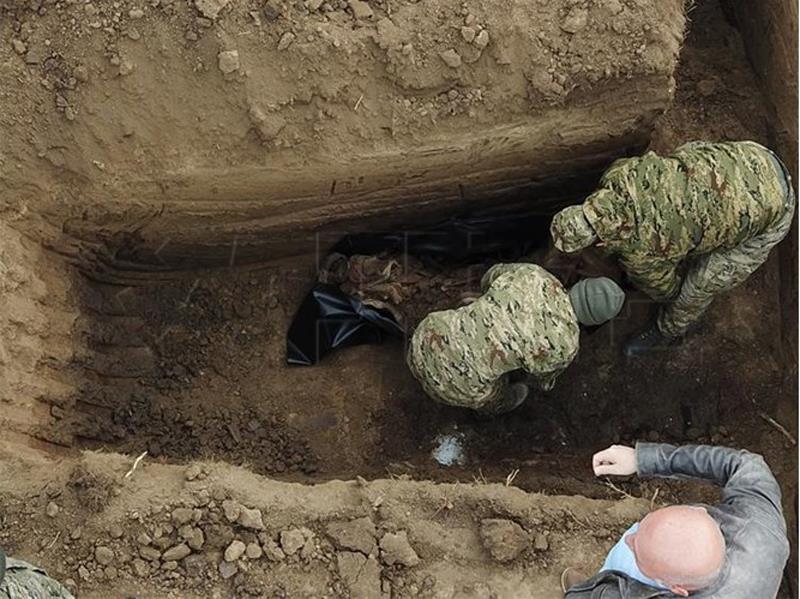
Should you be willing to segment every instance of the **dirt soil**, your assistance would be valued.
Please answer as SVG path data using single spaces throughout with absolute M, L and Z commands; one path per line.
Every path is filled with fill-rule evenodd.
M 51 320 L 34 314 L 8 329 L 24 348 L 13 356 L 48 383 L 36 393 L 49 405 L 38 426 L 23 432 L 64 450 L 62 460 L 54 463 L 37 455 L 0 459 L 0 480 L 15 482 L 0 494 L 3 523 L 0 542 L 11 553 L 43 565 L 86 597 L 140 596 L 403 597 L 516 597 L 523 588 L 532 597 L 555 597 L 559 568 L 577 561 L 593 569 L 624 528 L 656 502 L 713 500 L 716 492 L 708 487 L 659 481 L 622 481 L 614 489 L 591 478 L 589 455 L 610 442 L 656 441 L 721 443 L 763 453 L 784 488 L 787 513 L 794 513 L 797 471 L 796 448 L 772 421 L 798 436 L 782 397 L 797 397 L 796 382 L 784 380 L 779 296 L 780 270 L 775 255 L 742 287 L 720 299 L 682 345 L 630 368 L 620 356 L 620 344 L 652 317 L 653 305 L 633 290 L 625 312 L 613 324 L 582 336 L 580 355 L 550 393 L 534 398 L 512 414 L 489 421 L 427 401 L 404 365 L 402 342 L 337 351 L 314 368 L 285 366 L 285 335 L 294 312 L 316 277 L 319 259 L 315 254 L 253 268 L 140 274 L 142 285 L 120 286 L 89 279 L 76 269 L 55 286 L 46 253 L 27 269 L 12 270 L 0 292 L 31 288 L 42 305 L 74 310 Z M 660 119 L 651 145 L 662 153 L 692 139 L 752 139 L 768 144 L 766 112 L 739 38 L 716 3 L 708 1 L 690 13 L 691 29 L 682 51 L 674 106 Z M 135 65 L 135 52 L 157 52 L 157 45 L 136 45 L 146 23 L 123 3 L 114 10 L 99 4 L 91 17 L 106 34 L 107 76 L 116 78 Z M 331 107 L 279 100 L 281 125 L 257 118 L 261 141 L 302 155 L 306 143 L 326 143 L 312 134 Z M 497 101 L 488 91 L 426 105 L 405 107 L 398 130 L 413 137 L 435 108 L 460 127 L 458 117 Z M 53 94 L 59 119 L 82 118 L 79 89 L 80 73 L 47 62 L 42 87 Z M 213 35 L 208 23 L 163 0 L 145 11 L 146 19 L 162 19 L 194 45 Z M 463 290 L 475 290 L 484 264 L 441 275 L 458 283 L 425 290 L 424 309 L 453 306 Z M 280 7 L 309 25 L 321 14 L 351 21 L 366 3 L 315 3 Z M 460 464 L 443 468 L 430 455 L 445 435 L 458 440 L 464 453 Z M 39 48 L 22 34 L 36 19 L 21 9 L 15 49 L 21 56 Z M 51 361 L 36 362 L 33 338 L 51 340 Z M 284 83 L 321 58 L 312 56 L 275 76 Z M 400 62 L 431 40 L 413 41 L 410 54 L 387 52 L 398 61 L 394 78 L 408 77 Z M 32 2 L 36 11 L 79 10 L 73 3 Z M 147 125 L 144 115 L 133 115 L 121 143 Z M 270 18 L 269 3 L 253 15 L 235 13 L 254 24 Z M 57 44 L 79 38 L 76 30 L 47 33 Z M 48 160 L 69 161 L 68 149 L 42 149 Z M 353 140 L 374 139 L 375 131 L 352 126 Z M 144 450 L 149 455 L 128 479 L 125 474 Z M 448 67 L 436 63 L 427 76 L 442 78 Z M 369 9 L 383 14 L 395 5 L 375 2 Z M 31 394 L 31 383 L 21 379 L 11 387 Z M 526 110 L 521 100 L 502 104 L 506 110 Z M 363 31 L 357 28 L 339 43 L 352 44 Z M 301 44 L 309 33 L 305 29 L 285 44 Z M 184 56 L 163 56 L 166 74 L 171 60 L 185 60 Z M 147 148 L 133 151 L 147 165 Z M 0 367 L 10 362 L 0 346 Z M 81 349 L 69 355 L 67 339 Z M 470 41 L 463 55 L 478 51 Z M 400 4 L 413 14 L 415 2 Z

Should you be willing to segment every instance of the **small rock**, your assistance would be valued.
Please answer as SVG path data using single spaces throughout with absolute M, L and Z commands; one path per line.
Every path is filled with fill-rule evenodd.
M 224 553 L 224 560 L 228 562 L 232 562 L 237 560 L 245 553 L 246 549 L 246 545 L 242 541 L 238 540 L 234 540 L 226 549 Z
M 142 9 L 138 8 L 134 8 L 130 10 L 128 14 L 130 18 L 136 20 L 140 19 L 144 17 L 144 12 Z
M 141 578 L 146 577 L 149 573 L 149 567 L 145 561 L 139 558 L 135 558 L 132 563 L 133 570 L 136 576 Z
M 273 21 L 277 19 L 281 16 L 281 11 L 276 5 L 275 0 L 269 0 L 264 4 L 263 12 L 265 16 L 268 21 Z
M 130 74 L 134 69 L 134 64 L 127 60 L 122 60 L 119 66 L 119 74 L 122 76 L 126 76 Z
M 162 556 L 162 560 L 167 561 L 179 561 L 191 554 L 191 550 L 184 542 L 165 551 Z
M 319 10 L 323 3 L 323 0 L 306 0 L 305 5 L 308 10 L 312 12 Z
M 587 9 L 579 6 L 575 6 L 570 10 L 561 26 L 562 30 L 568 33 L 573 34 L 578 32 L 585 28 L 588 23 L 588 18 L 589 14 Z
M 70 538 L 73 540 L 77 540 L 81 538 L 82 534 L 82 530 L 80 527 L 76 527 L 70 531 Z
M 153 547 L 148 546 L 140 547 L 139 552 L 140 556 L 146 560 L 151 561 L 159 561 L 161 557 L 161 552 L 157 549 Z
M 349 0 L 348 4 L 353 14 L 356 19 L 371 19 L 374 15 L 372 8 L 365 2 L 361 0 Z
M 226 51 L 223 51 L 218 54 L 218 67 L 223 74 L 230 74 L 239 70 L 240 66 L 239 55 L 238 50 L 230 50 Z
M 462 26 L 461 29 L 461 34 L 463 39 L 468 43 L 472 43 L 476 36 L 476 32 L 474 28 L 469 26 Z
M 440 57 L 445 63 L 448 67 L 453 68 L 458 68 L 462 63 L 461 56 L 452 48 L 447 50 L 440 53 Z
M 301 530 L 296 528 L 292 529 L 286 530 L 280 533 L 280 540 L 281 546 L 286 555 L 292 555 L 294 554 L 305 545 L 306 540 Z
M 177 561 L 166 561 L 162 564 L 161 569 L 165 571 L 173 571 L 177 569 L 178 565 Z
M 475 15 L 470 13 L 471 14 L 467 14 L 464 21 L 466 26 L 470 26 L 474 24 L 475 23 L 477 19 Z
M 152 543 L 152 539 L 148 534 L 143 532 L 137 536 L 137 542 L 141 545 L 149 545 Z
M 332 522 L 326 528 L 326 532 L 334 541 L 337 547 L 341 549 L 346 549 L 358 551 L 366 555 L 375 554 L 377 547 L 375 539 L 376 533 L 375 525 L 369 517 L 364 517 L 347 522 Z
M 81 82 L 88 82 L 89 78 L 89 73 L 87 67 L 82 65 L 78 65 L 74 70 L 74 75 L 77 80 Z
M 380 543 L 382 561 L 388 565 L 400 564 L 404 566 L 411 567 L 418 565 L 420 560 L 408 540 L 406 531 L 402 531 L 398 533 L 388 533 L 383 536 Z
M 245 528 L 252 530 L 260 531 L 265 529 L 262 519 L 262 515 L 259 509 L 250 509 L 242 506 L 237 522 L 237 523 Z
M 78 574 L 81 579 L 85 581 L 89 579 L 90 575 L 89 571 L 85 566 L 81 565 L 78 569 Z
M 490 42 L 490 37 L 487 29 L 482 29 L 477 35 L 474 40 L 474 45 L 483 50 L 488 46 Z
M 224 579 L 228 579 L 235 575 L 238 570 L 238 565 L 234 562 L 222 561 L 219 565 L 218 569 L 220 576 Z
M 22 55 L 27 52 L 27 48 L 26 44 L 22 41 L 18 39 L 14 38 L 11 43 L 14 50 L 18 55 Z
M 501 562 L 508 562 L 514 559 L 528 547 L 529 541 L 528 535 L 523 528 L 513 521 L 502 519 L 486 519 L 481 521 L 480 534 L 483 545 L 494 559 Z
M 199 550 L 203 547 L 205 540 L 203 531 L 200 528 L 194 527 L 191 532 L 191 536 L 189 538 L 185 538 L 189 547 L 195 550 Z
M 274 562 L 282 561 L 286 557 L 284 552 L 274 540 L 270 539 L 261 539 L 264 554 L 267 559 Z
M 534 543 L 534 549 L 537 551 L 544 551 L 548 550 L 549 546 L 547 535 L 543 533 L 540 533 L 535 536 Z
M 56 503 L 51 501 L 46 507 L 46 515 L 51 518 L 54 518 L 59 513 L 60 509 Z
M 611 533 L 608 529 L 604 528 L 600 528 L 590 532 L 592 533 L 590 534 L 596 538 L 607 538 L 611 536 Z
M 714 94 L 716 90 L 716 81 L 712 79 L 704 79 L 699 81 L 697 85 L 697 93 L 703 97 L 708 97 Z
M 109 536 L 114 539 L 118 539 L 122 537 L 124 532 L 121 526 L 116 523 L 112 523 L 108 529 Z
M 245 551 L 245 555 L 250 559 L 258 559 L 263 555 L 263 551 L 259 544 L 254 542 L 252 542 L 247 544 Z
M 197 577 L 203 576 L 208 564 L 206 556 L 197 554 L 192 554 L 184 559 L 182 563 L 185 570 L 188 576 Z
M 192 519 L 193 514 L 192 509 L 188 508 L 177 508 L 171 512 L 171 516 L 172 520 L 175 525 L 180 526 L 190 522 Z
M 113 561 L 114 557 L 114 553 L 110 548 L 103 546 L 98 546 L 95 550 L 95 559 L 99 564 L 104 565 L 109 565 Z
M 231 0 L 195 0 L 195 5 L 198 10 L 205 18 L 212 19 L 216 19 L 220 12 Z
M 281 37 L 278 44 L 277 49 L 280 51 L 286 50 L 292 43 L 296 37 L 294 33 L 287 31 Z
M 184 476 L 187 481 L 192 481 L 198 478 L 202 472 L 202 470 L 200 466 L 196 464 L 192 464 L 184 471 Z
M 226 519 L 231 522 L 235 522 L 238 518 L 241 511 L 242 506 L 237 502 L 233 500 L 224 500 L 222 503 L 222 508 Z

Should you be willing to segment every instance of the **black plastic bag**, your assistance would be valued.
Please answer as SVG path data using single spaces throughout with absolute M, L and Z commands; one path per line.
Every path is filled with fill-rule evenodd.
M 549 220 L 541 214 L 537 213 L 492 215 L 450 219 L 429 227 L 382 233 L 363 233 L 347 235 L 336 244 L 331 251 L 346 255 L 363 254 L 372 255 L 387 251 L 406 253 L 419 257 L 427 257 L 458 262 L 488 258 L 498 258 L 515 259 L 538 247 L 545 247 L 549 235 L 548 230 Z
M 402 338 L 404 332 L 390 312 L 366 305 L 359 300 L 344 293 L 334 286 L 318 282 L 304 300 L 295 316 L 287 336 L 287 363 L 294 365 L 315 365 L 333 349 L 364 344 L 380 343 L 388 337 Z

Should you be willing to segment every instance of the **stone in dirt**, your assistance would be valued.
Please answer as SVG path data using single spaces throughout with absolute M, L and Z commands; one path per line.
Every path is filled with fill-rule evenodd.
M 218 54 L 218 67 L 223 74 L 230 74 L 239 70 L 240 64 L 238 50 L 229 50 L 227 51 L 223 51 Z
M 173 523 L 177 526 L 181 526 L 191 521 L 193 517 L 193 510 L 189 508 L 178 508 L 172 511 L 171 516 Z
M 461 34 L 463 39 L 468 43 L 472 43 L 476 36 L 476 32 L 474 28 L 469 26 L 462 26 L 461 29 Z
M 216 19 L 220 12 L 231 0 L 195 0 L 195 5 L 198 11 L 205 17 L 211 19 Z
M 350 521 L 339 521 L 330 523 L 326 528 L 327 534 L 331 537 L 338 548 L 358 551 L 366 555 L 375 554 L 377 549 L 376 540 L 376 531 L 375 526 L 371 519 L 367 517 L 363 517 Z
M 245 528 L 252 530 L 261 531 L 265 529 L 265 527 L 263 523 L 261 511 L 257 509 L 250 509 L 242 506 L 239 516 L 238 515 L 237 523 Z
M 489 33 L 486 29 L 482 29 L 477 35 L 474 40 L 474 45 L 478 47 L 479 49 L 483 50 L 489 45 L 490 39 Z
M 260 538 L 265 557 L 269 560 L 275 562 L 281 561 L 286 558 L 285 554 L 278 544 L 272 538 L 265 538 L 267 535 L 261 535 Z
M 294 33 L 286 31 L 281 37 L 278 44 L 277 49 L 280 51 L 287 49 L 292 43 L 296 37 Z
M 146 577 L 149 573 L 150 569 L 147 563 L 143 560 L 139 558 L 135 558 L 132 563 L 133 570 L 136 576 L 141 577 Z
M 388 565 L 400 564 L 404 566 L 411 567 L 418 565 L 420 560 L 418 556 L 410 544 L 408 540 L 406 531 L 401 531 L 397 533 L 386 533 L 381 539 L 380 544 L 382 561 Z
M 362 553 L 350 552 L 339 552 L 337 556 L 337 565 L 340 577 L 348 588 L 352 599 L 370 599 L 381 596 L 380 567 L 375 559 L 365 557 Z
M 157 549 L 153 547 L 147 546 L 142 546 L 139 551 L 140 556 L 146 560 L 151 561 L 159 561 L 161 557 L 161 552 Z
M 103 565 L 107 565 L 111 563 L 114 559 L 114 555 L 113 551 L 109 548 L 104 546 L 98 546 L 95 550 L 95 559 L 99 564 Z
M 451 68 L 458 68 L 462 63 L 461 56 L 452 48 L 447 50 L 440 53 L 440 56 L 447 66 Z
M 252 543 L 248 543 L 245 551 L 245 555 L 250 559 L 258 559 L 263 555 L 263 551 L 259 544 L 254 542 L 250 542 Z
M 573 7 L 569 12 L 561 25 L 561 29 L 566 32 L 572 34 L 576 33 L 584 29 L 588 23 L 588 10 L 582 7 Z
M 168 549 L 163 553 L 162 558 L 165 561 L 179 561 L 191 554 L 191 550 L 186 543 L 182 543 Z
M 179 532 L 180 536 L 185 540 L 190 548 L 196 550 L 200 550 L 205 542 L 204 533 L 199 527 L 193 527 L 189 525 L 185 525 Z
M 546 534 L 540 533 L 535 536 L 534 543 L 534 549 L 537 551 L 546 551 L 549 547 L 549 542 Z
M 514 559 L 529 546 L 529 536 L 522 527 L 513 521 L 502 519 L 486 519 L 481 521 L 480 530 L 480 536 L 484 546 L 495 560 L 502 562 L 508 562 Z
M 241 512 L 242 506 L 237 502 L 233 500 L 226 500 L 222 502 L 222 508 L 226 519 L 231 522 L 235 522 L 238 518 Z
M 226 549 L 224 553 L 224 557 L 225 561 L 230 562 L 238 560 L 244 553 L 246 549 L 246 545 L 242 541 L 238 540 L 234 540 Z
M 708 97 L 714 94 L 716 90 L 716 81 L 712 79 L 703 79 L 697 83 L 697 92 L 703 97 Z
M 293 555 L 305 545 L 306 539 L 301 530 L 297 528 L 286 530 L 280 533 L 280 543 L 282 548 L 286 555 Z
M 56 503 L 51 501 L 48 504 L 45 511 L 48 517 L 53 518 L 59 513 L 59 507 Z
M 224 579 L 228 579 L 235 575 L 238 570 L 238 565 L 234 562 L 223 561 L 219 564 L 218 569 L 220 576 Z
M 349 5 L 351 10 L 353 14 L 356 19 L 368 19 L 373 17 L 374 15 L 372 8 L 365 2 L 361 0 L 349 0 Z
M 202 470 L 200 466 L 196 464 L 191 464 L 186 470 L 184 474 L 186 481 L 192 481 L 198 478 L 202 472 Z

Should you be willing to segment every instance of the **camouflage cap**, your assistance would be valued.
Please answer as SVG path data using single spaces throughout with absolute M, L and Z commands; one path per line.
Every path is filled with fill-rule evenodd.
M 584 325 L 594 326 L 602 324 L 613 318 L 620 312 L 625 300 L 625 293 L 614 281 L 606 277 L 582 279 L 569 290 L 569 296 L 574 310 L 579 322 Z
M 553 217 L 550 230 L 552 238 L 556 247 L 561 251 L 567 253 L 573 253 L 589 246 L 597 239 L 597 235 L 584 214 L 582 205 L 573 205 L 562 210 Z

